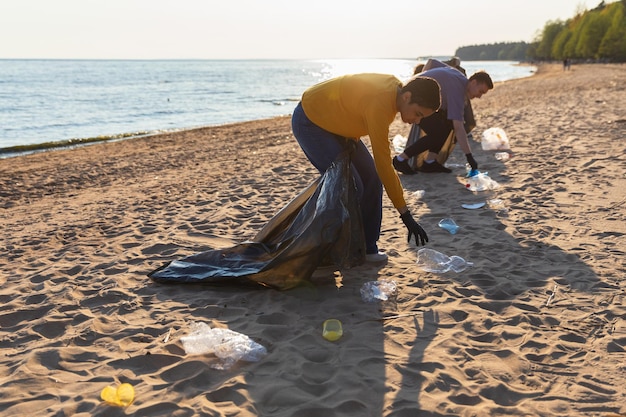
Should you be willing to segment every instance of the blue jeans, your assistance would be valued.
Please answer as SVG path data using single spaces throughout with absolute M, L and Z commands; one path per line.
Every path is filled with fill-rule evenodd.
M 377 242 L 380 236 L 382 217 L 382 196 L 383 188 L 375 167 L 374 160 L 364 144 L 359 139 L 355 150 L 351 156 L 351 169 L 356 185 L 362 217 L 366 244 L 366 253 L 378 253 Z M 295 137 L 306 156 L 313 165 L 320 173 L 324 173 L 341 152 L 345 151 L 348 147 L 349 141 L 354 140 L 337 135 L 325 130 L 311 122 L 304 112 L 300 102 L 294 110 L 292 118 L 292 129 Z

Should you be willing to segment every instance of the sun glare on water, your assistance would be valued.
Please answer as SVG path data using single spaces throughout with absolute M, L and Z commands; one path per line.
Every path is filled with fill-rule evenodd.
M 328 59 L 316 61 L 323 64 L 320 75 L 322 79 L 328 79 L 346 74 L 367 73 L 377 73 L 392 74 L 402 80 L 408 79 L 413 75 L 413 71 L 417 62 L 413 60 L 397 59 Z

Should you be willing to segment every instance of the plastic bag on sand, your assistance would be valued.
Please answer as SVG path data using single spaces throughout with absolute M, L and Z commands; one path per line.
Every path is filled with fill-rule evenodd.
M 187 336 L 181 337 L 181 341 L 187 354 L 201 354 L 212 353 L 220 359 L 220 363 L 211 366 L 216 369 L 228 369 L 236 362 L 240 360 L 251 362 L 259 361 L 267 352 L 263 346 L 255 342 L 245 335 L 233 331 L 229 329 L 219 328 L 211 328 L 206 323 L 198 322 L 191 323 L 191 333 Z
M 479 173 L 473 176 L 466 178 L 466 182 L 465 187 L 470 191 L 482 191 L 493 190 L 498 189 L 500 185 L 485 172 L 483 173 Z
M 427 272 L 440 273 L 444 273 L 451 270 L 458 273 L 462 272 L 473 265 L 473 263 L 465 261 L 464 259 L 458 256 L 452 256 L 450 257 L 444 254 L 429 248 L 423 248 L 418 251 L 417 265 L 423 270 Z
M 396 295 L 397 291 L 397 283 L 392 280 L 384 280 L 379 281 L 372 281 L 364 283 L 361 288 L 360 291 L 363 301 L 367 302 L 386 301 L 391 297 Z
M 495 127 L 497 128 L 490 128 L 484 131 L 482 135 L 481 145 L 483 150 L 509 150 L 510 148 L 509 141 L 507 136 L 503 129 Z

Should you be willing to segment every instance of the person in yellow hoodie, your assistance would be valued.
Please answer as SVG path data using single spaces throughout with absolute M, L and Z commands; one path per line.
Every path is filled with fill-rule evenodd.
M 320 173 L 325 172 L 336 158 L 354 142 L 356 146 L 351 158 L 352 171 L 357 187 L 366 243 L 366 262 L 386 262 L 387 254 L 378 248 L 382 218 L 382 197 L 383 185 L 390 199 L 408 230 L 408 242 L 414 235 L 416 244 L 424 244 L 429 240 L 426 232 L 413 218 L 407 206 L 400 180 L 392 164 L 389 135 L 389 127 L 399 112 L 404 123 L 415 124 L 437 111 L 441 104 L 440 87 L 434 79 L 417 75 L 404 83 L 393 75 L 366 73 L 340 76 L 320 83 L 311 87 L 304 92 L 292 115 L 292 129 L 295 137 L 306 156 Z M 362 136 L 369 136 L 372 155 L 361 140 Z

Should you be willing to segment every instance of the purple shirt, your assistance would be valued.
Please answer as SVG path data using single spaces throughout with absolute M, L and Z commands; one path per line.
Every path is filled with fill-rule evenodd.
M 448 66 L 444 67 L 434 68 L 420 73 L 420 75 L 430 77 L 436 80 L 440 84 L 442 102 L 441 109 L 446 110 L 448 119 L 464 121 L 464 109 L 467 83 L 469 82 L 465 75 L 456 69 Z

